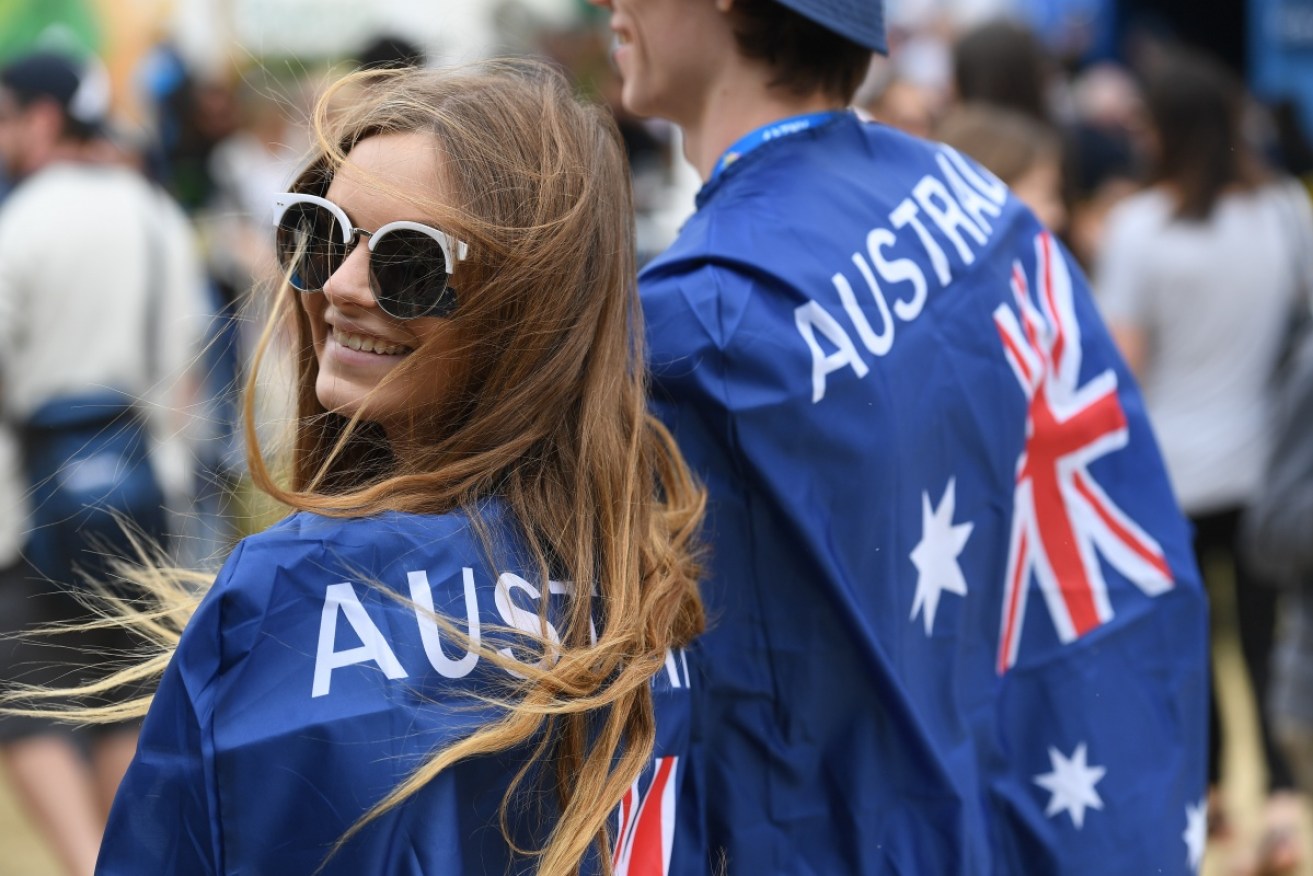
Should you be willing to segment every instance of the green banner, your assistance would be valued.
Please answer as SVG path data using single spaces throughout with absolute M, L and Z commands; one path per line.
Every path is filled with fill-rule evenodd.
M 60 50 L 76 55 L 84 55 L 100 51 L 102 38 L 101 29 L 95 11 L 86 0 L 0 0 L 0 59 L 6 59 L 37 48 Z

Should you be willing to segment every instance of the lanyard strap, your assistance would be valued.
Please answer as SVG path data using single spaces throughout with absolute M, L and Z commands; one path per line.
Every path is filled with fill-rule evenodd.
M 728 166 L 760 146 L 770 141 L 801 132 L 820 125 L 843 114 L 844 110 L 830 110 L 789 117 L 755 129 L 734 142 L 719 159 L 713 169 L 708 182 L 714 181 Z

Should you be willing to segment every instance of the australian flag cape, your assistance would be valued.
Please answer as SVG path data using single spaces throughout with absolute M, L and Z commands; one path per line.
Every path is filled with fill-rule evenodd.
M 337 520 L 301 513 L 237 546 L 187 628 L 147 716 L 137 754 L 115 800 L 96 872 L 107 876 L 308 874 L 415 876 L 439 874 L 525 874 L 535 872 L 536 860 L 511 853 L 497 814 L 507 789 L 532 752 L 532 746 L 464 761 L 442 773 L 406 802 L 373 821 L 334 853 L 333 846 L 356 821 L 437 750 L 467 736 L 502 713 L 470 695 L 503 692 L 506 671 L 459 642 L 433 619 L 435 610 L 485 646 L 504 634 L 517 660 L 534 654 L 516 631 L 550 639 L 558 633 L 550 621 L 572 585 L 537 580 L 513 550 L 494 550 L 495 562 L 465 515 L 386 514 L 366 519 Z M 614 871 L 622 876 L 669 871 L 675 794 L 682 779 L 690 722 L 689 667 L 678 651 L 652 681 L 659 735 L 652 764 L 625 795 L 613 816 Z M 553 793 L 543 793 L 533 773 L 507 810 L 511 837 L 520 848 L 541 848 L 556 817 Z M 503 513 L 491 502 L 481 517 L 491 545 L 505 547 Z M 544 585 L 552 603 L 545 630 L 538 612 Z M 582 872 L 601 873 L 600 862 L 592 858 Z
M 1186 525 L 1174 501 L 1138 392 L 1097 315 L 1085 281 L 1064 250 L 990 173 L 951 150 L 842 113 L 826 124 L 770 141 L 741 157 L 704 188 L 676 243 L 640 274 L 657 408 L 711 493 L 709 631 L 690 656 L 697 716 L 671 872 L 749 874 L 1182 874 L 1196 871 L 1203 851 L 1207 673 L 1206 612 Z

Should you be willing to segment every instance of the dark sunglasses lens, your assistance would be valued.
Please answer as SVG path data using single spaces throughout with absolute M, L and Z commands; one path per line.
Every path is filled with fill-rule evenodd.
M 427 234 L 409 229 L 399 229 L 378 237 L 370 256 L 375 295 L 381 309 L 396 318 L 409 319 L 426 316 L 448 316 L 455 308 L 454 292 L 447 287 L 448 276 L 445 257 L 439 243 Z
M 298 290 L 312 292 L 321 290 L 328 279 L 342 262 L 346 247 L 341 241 L 341 230 L 332 213 L 321 206 L 307 203 L 298 203 L 290 206 L 282 216 L 276 231 L 276 245 L 280 268 L 289 276 L 292 286 Z

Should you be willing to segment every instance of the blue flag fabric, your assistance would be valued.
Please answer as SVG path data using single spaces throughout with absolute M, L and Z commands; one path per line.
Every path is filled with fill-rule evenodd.
M 498 808 L 510 782 L 532 752 L 528 747 L 460 763 L 439 776 L 409 801 L 376 820 L 330 857 L 333 843 L 433 751 L 466 736 L 500 713 L 469 695 L 498 692 L 507 672 L 463 647 L 433 621 L 432 608 L 486 644 L 504 634 L 517 659 L 536 659 L 516 630 L 542 635 L 537 606 L 542 586 L 512 551 L 495 550 L 495 568 L 465 515 L 388 514 L 368 519 L 334 520 L 303 513 L 239 544 L 187 628 L 143 727 L 139 750 L 115 801 L 96 872 L 105 876 L 307 874 L 517 874 L 534 872 L 533 860 L 512 855 L 498 823 Z M 677 651 L 653 681 L 659 731 L 654 761 L 616 811 L 618 874 L 664 872 L 669 868 L 674 810 L 690 724 L 689 667 Z M 525 793 L 510 810 L 511 835 L 522 848 L 541 848 L 555 816 L 552 794 Z M 504 520 L 494 505 L 484 516 L 496 548 Z M 554 604 L 570 585 L 549 583 Z M 594 859 L 583 872 L 601 872 Z
M 1136 388 L 1097 315 L 1085 282 L 1065 252 L 996 178 L 954 151 L 846 114 L 824 126 L 769 142 L 737 160 L 699 194 L 699 207 L 675 243 L 640 275 L 654 375 L 655 406 L 711 492 L 710 630 L 693 652 L 697 717 L 679 834 L 701 840 L 676 849 L 676 873 L 710 872 L 723 854 L 728 874 L 1182 874 L 1197 870 L 1204 845 L 1207 620 L 1186 525 L 1175 504 Z

